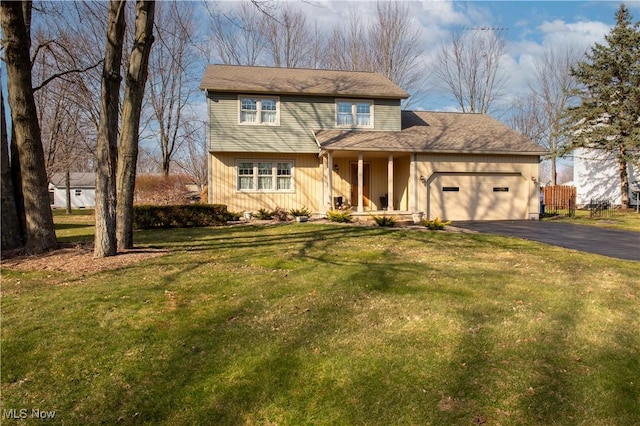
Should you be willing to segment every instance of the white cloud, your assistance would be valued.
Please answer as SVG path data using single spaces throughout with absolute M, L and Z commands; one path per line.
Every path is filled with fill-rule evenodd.
M 603 22 L 593 21 L 579 21 L 571 24 L 561 20 L 555 20 L 551 22 L 545 20 L 538 28 L 543 34 L 543 43 L 548 45 L 569 44 L 579 47 L 587 48 L 597 42 L 601 42 L 606 34 L 610 31 L 611 27 Z

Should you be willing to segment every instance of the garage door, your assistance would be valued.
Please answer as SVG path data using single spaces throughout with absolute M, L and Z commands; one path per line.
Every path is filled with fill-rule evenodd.
M 451 173 L 436 173 L 428 187 L 428 210 L 430 219 L 438 217 L 447 220 L 512 220 L 527 219 L 528 210 L 527 183 L 520 174 L 473 174 Z

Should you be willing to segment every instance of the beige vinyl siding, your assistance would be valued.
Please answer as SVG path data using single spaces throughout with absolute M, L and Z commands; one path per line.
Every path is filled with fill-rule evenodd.
M 410 163 L 411 157 L 409 156 L 399 157 L 395 156 L 394 159 L 394 196 L 395 202 L 394 206 L 396 210 L 409 211 L 409 198 L 410 176 Z
M 315 130 L 336 128 L 335 104 L 336 98 L 330 97 L 301 97 L 279 96 L 279 126 L 239 124 L 239 111 L 238 94 L 225 94 L 208 92 L 209 118 L 209 146 L 211 151 L 220 152 L 234 152 L 317 153 L 319 149 L 313 134 Z M 374 130 L 400 130 L 400 100 L 374 100 Z
M 272 210 L 278 207 L 288 210 L 295 208 L 307 207 L 313 212 L 320 212 L 322 192 L 322 178 L 321 161 L 316 154 L 275 154 L 253 153 L 217 153 L 211 155 L 211 192 L 212 199 L 208 201 L 212 203 L 226 204 L 229 211 L 249 211 L 256 212 L 262 208 Z M 262 159 L 289 161 L 293 161 L 293 192 L 241 192 L 237 190 L 237 160 L 260 160 Z
M 538 177 L 538 156 L 451 154 L 418 154 L 417 176 L 423 178 L 422 182 L 418 181 L 416 209 L 432 216 L 442 214 L 443 206 L 438 204 L 441 196 L 435 193 L 442 190 L 439 186 L 458 183 L 462 185 L 473 184 L 483 188 L 483 192 L 470 194 L 459 199 L 460 216 L 475 211 L 486 216 L 475 218 L 480 219 L 492 218 L 492 212 L 482 213 L 492 202 L 498 203 L 505 194 L 491 192 L 492 186 L 500 186 L 517 185 L 510 192 L 513 204 L 510 211 L 512 216 L 502 218 L 529 219 L 539 212 Z

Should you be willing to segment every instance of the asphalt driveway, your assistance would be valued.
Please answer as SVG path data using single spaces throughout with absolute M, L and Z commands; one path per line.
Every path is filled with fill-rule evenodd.
M 556 246 L 622 259 L 640 261 L 640 232 L 627 231 L 566 223 L 545 221 L 459 221 L 451 223 L 453 226 L 482 233 L 510 236 L 545 243 Z

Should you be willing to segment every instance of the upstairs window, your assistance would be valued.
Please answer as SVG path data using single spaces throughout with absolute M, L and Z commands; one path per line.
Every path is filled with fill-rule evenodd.
M 373 128 L 373 101 L 355 101 L 341 100 L 336 102 L 336 125 L 339 127 L 350 127 Z
M 262 124 L 267 125 L 279 125 L 279 117 L 278 113 L 279 101 L 277 98 L 245 97 L 239 97 L 239 120 L 240 124 L 251 124 L 258 125 Z
M 257 100 L 252 98 L 241 98 L 241 102 L 240 123 L 255 123 L 257 118 Z

